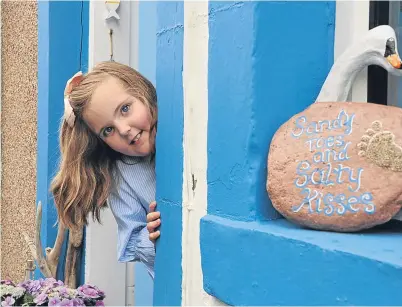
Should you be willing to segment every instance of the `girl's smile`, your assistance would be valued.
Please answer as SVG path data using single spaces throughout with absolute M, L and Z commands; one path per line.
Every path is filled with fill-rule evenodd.
M 134 138 L 130 143 L 130 145 L 138 145 L 140 144 L 140 140 L 143 130 L 141 130 Z

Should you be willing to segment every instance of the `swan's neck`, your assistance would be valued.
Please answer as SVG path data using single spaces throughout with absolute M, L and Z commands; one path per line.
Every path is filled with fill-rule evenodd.
M 321 90 L 316 100 L 318 102 L 337 102 L 335 101 L 343 102 L 347 100 L 352 85 L 358 73 L 364 68 L 373 63 L 371 63 L 374 57 L 372 54 L 370 57 L 370 52 L 351 50 L 345 53 L 338 58 L 331 69 Z

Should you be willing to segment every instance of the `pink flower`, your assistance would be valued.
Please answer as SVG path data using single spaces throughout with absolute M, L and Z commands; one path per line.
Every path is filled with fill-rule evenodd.
M 104 292 L 99 290 L 96 286 L 86 284 L 82 286 L 81 286 L 77 289 L 79 293 L 84 299 L 87 298 L 91 299 L 102 298 L 104 297 Z
M 13 297 L 9 296 L 7 297 L 6 297 L 4 301 L 1 302 L 1 306 L 4 307 L 14 306 L 12 305 L 15 303 L 15 299 Z
M 36 305 L 41 305 L 45 303 L 46 301 L 47 303 L 48 297 L 46 293 L 46 292 L 43 292 L 37 296 L 34 300 L 34 303 L 38 304 Z
M 73 304 L 73 306 L 85 306 L 84 302 L 80 299 L 79 298 L 75 298 L 71 300 Z
M 63 299 L 60 304 L 59 306 L 74 306 L 73 303 L 73 301 L 68 299 Z
M 49 306 L 59 306 L 60 300 L 59 298 L 55 297 L 54 297 L 50 299 L 48 305 Z

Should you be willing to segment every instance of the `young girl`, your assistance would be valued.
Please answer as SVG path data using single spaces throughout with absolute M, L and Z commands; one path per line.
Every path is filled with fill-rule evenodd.
M 130 67 L 114 62 L 103 62 L 94 67 L 92 71 L 85 75 L 78 73 L 67 82 L 65 93 L 65 112 L 60 135 L 61 162 L 59 170 L 52 183 L 51 190 L 53 194 L 60 221 L 69 228 L 88 224 L 88 216 L 92 214 L 93 219 L 100 222 L 101 209 L 108 205 L 112 211 L 118 225 L 118 262 L 139 261 L 144 262 L 152 278 L 155 252 L 153 241 L 160 235 L 155 229 L 160 225 L 159 212 L 154 212 L 156 204 L 152 203 L 148 212 L 148 205 L 155 199 L 155 175 L 154 164 L 157 115 L 157 98 L 155 88 L 146 78 Z M 148 231 L 146 226 L 148 215 Z

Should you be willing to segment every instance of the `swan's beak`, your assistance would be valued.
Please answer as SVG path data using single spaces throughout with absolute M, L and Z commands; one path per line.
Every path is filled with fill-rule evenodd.
M 402 67 L 402 63 L 400 58 L 397 53 L 390 55 L 386 57 L 386 58 L 390 65 L 394 67 L 396 69 L 401 69 Z
M 401 69 L 402 67 L 402 62 L 398 54 L 396 47 L 396 40 L 394 37 L 390 37 L 386 42 L 385 51 L 384 57 L 385 57 L 387 61 L 393 68 L 397 69 Z

